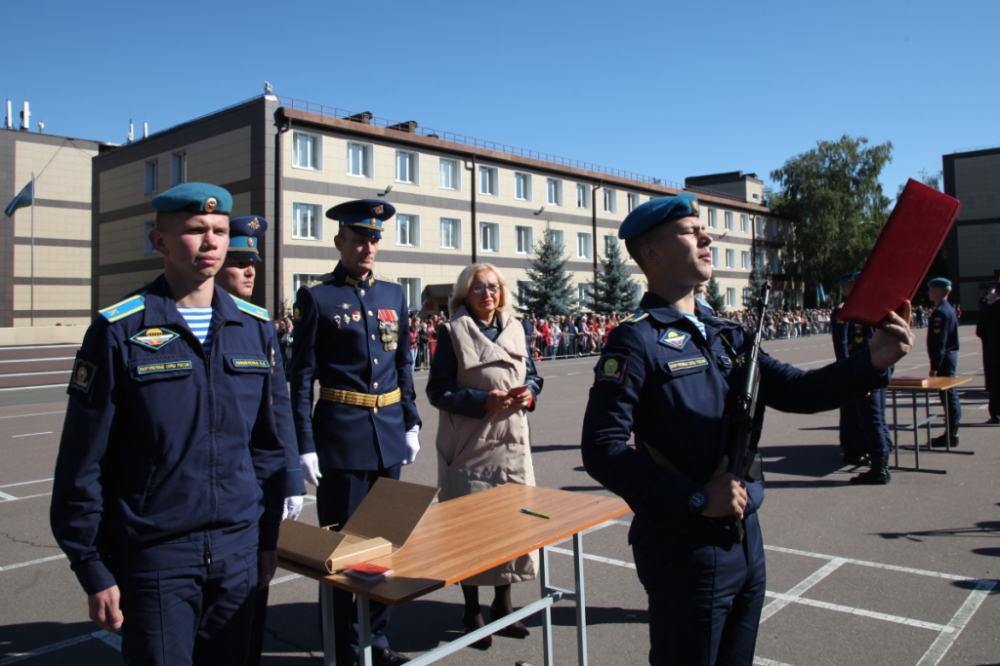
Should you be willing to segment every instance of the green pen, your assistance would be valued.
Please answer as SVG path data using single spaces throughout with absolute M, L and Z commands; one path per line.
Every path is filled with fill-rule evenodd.
M 549 515 L 524 508 L 522 507 L 521 512 L 526 514 L 540 518 L 547 519 L 551 518 Z

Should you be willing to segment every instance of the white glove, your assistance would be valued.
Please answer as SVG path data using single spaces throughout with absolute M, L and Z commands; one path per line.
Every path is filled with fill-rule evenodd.
M 299 517 L 303 507 L 303 497 L 299 495 L 294 495 L 285 499 L 282 516 L 282 521 L 289 519 L 293 521 Z
M 403 465 L 407 465 L 414 462 L 421 447 L 419 439 L 419 426 L 416 425 L 406 432 L 405 440 L 408 451 L 407 458 L 403 461 Z
M 323 478 L 319 468 L 318 455 L 314 452 L 300 455 L 300 465 L 302 469 L 305 480 L 313 485 L 318 487 L 320 478 Z

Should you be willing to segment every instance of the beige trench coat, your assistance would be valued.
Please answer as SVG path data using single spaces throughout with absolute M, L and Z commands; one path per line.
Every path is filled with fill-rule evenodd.
M 529 431 L 526 409 L 518 409 L 499 413 L 488 413 L 479 419 L 441 411 L 437 436 L 439 498 L 443 501 L 509 483 L 535 486 L 529 439 Z M 509 314 L 499 313 L 501 329 L 496 341 L 491 341 L 481 333 L 476 323 L 463 306 L 458 310 L 451 322 L 445 325 L 451 338 L 458 362 L 457 387 L 487 391 L 498 389 L 505 391 L 525 383 L 527 354 L 523 329 L 519 322 Z M 534 579 L 537 571 L 537 554 L 533 552 L 461 582 L 465 585 L 494 586 Z

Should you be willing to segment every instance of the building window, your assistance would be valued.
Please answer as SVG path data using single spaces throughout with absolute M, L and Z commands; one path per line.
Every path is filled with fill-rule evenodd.
M 766 264 L 765 255 L 761 250 L 756 253 L 756 266 L 762 268 L 766 268 Z
M 735 251 L 732 249 L 725 249 L 725 266 L 728 268 L 735 268 Z
M 618 242 L 617 235 L 604 235 L 604 257 L 609 260 L 615 252 L 617 248 Z
M 736 288 L 727 288 L 726 293 L 726 307 L 736 307 Z
M 444 189 L 461 190 L 460 179 L 460 162 L 456 160 L 441 158 L 439 166 L 439 186 Z
M 495 253 L 500 251 L 499 234 L 499 224 L 491 222 L 480 222 L 480 251 Z
M 565 248 L 564 233 L 562 230 L 552 229 L 551 232 L 551 237 L 554 245 L 558 248 L 560 257 L 565 253 Z
M 591 185 L 581 183 L 577 184 L 576 193 L 577 191 L 576 202 L 577 208 L 589 209 L 591 204 Z
M 754 219 L 756 219 L 756 235 L 760 236 L 764 236 L 764 230 L 765 218 L 758 216 Z
M 741 219 L 740 228 L 741 233 L 749 233 L 749 218 L 748 214 L 741 214 L 740 219 Z
M 711 259 L 713 267 L 718 267 L 719 263 L 718 254 L 718 248 L 715 247 L 711 247 Z
M 171 187 L 178 185 L 186 181 L 186 153 L 181 152 L 172 154 L 171 159 Z
M 418 158 L 416 153 L 398 150 L 396 153 L 396 181 L 404 183 L 418 184 Z
M 419 216 L 407 214 L 396 214 L 396 245 L 400 246 L 419 247 Z
M 628 212 L 632 212 L 640 203 L 640 195 L 636 193 L 628 193 L 627 198 Z
M 770 258 L 771 268 L 771 273 L 775 274 L 779 273 L 780 266 L 779 265 L 779 258 L 777 254 L 773 254 Z
M 479 171 L 480 186 L 479 189 L 480 194 L 496 196 L 498 193 L 498 169 L 494 167 L 480 166 Z
M 516 238 L 516 254 L 533 254 L 533 228 L 529 226 L 515 226 Z
M 152 255 L 157 253 L 150 240 L 149 237 L 150 232 L 155 228 L 155 221 L 146 221 L 144 224 L 144 255 Z
M 750 270 L 750 251 L 741 251 L 741 268 L 745 270 Z
M 583 282 L 578 283 L 578 306 L 582 308 L 588 308 L 592 306 L 592 302 L 593 292 L 591 283 Z
M 461 220 L 453 218 L 440 218 L 440 247 L 444 249 L 461 249 L 462 245 L 461 228 Z
M 592 259 L 592 235 L 588 232 L 577 232 L 577 258 L 588 259 Z
M 617 212 L 616 196 L 616 190 L 608 188 L 603 189 L 603 208 L 604 212 L 615 213 Z
M 525 173 L 515 172 L 514 176 L 515 180 L 515 198 L 519 200 L 528 201 L 532 201 L 531 175 Z
M 372 178 L 372 146 L 370 145 L 353 142 L 347 142 L 347 173 L 352 176 L 368 178 Z
M 148 194 L 158 190 L 158 163 L 155 159 L 144 163 L 144 192 Z
M 293 134 L 293 144 L 292 167 L 315 170 L 320 170 L 320 155 L 321 137 L 311 134 L 295 131 Z
M 725 230 L 729 231 L 733 230 L 733 220 L 734 216 L 732 211 L 724 211 L 724 218 Z
M 707 209 L 708 221 L 708 228 L 717 228 L 717 213 L 716 209 L 709 208 Z
M 773 218 L 769 218 L 768 221 L 767 231 L 767 235 L 772 238 L 777 236 L 777 223 Z
M 400 277 L 396 280 L 403 288 L 407 303 L 408 310 L 412 311 L 419 310 L 421 305 L 420 301 L 421 297 L 421 279 L 417 277 Z
M 547 181 L 547 202 L 549 205 L 560 206 L 560 208 L 563 204 L 562 181 L 558 179 L 548 178 Z
M 526 306 L 527 294 L 533 283 L 530 281 L 517 280 L 516 283 L 516 299 L 519 306 L 524 307 Z
M 320 274 L 293 273 L 292 279 L 293 283 L 293 294 L 297 294 L 297 293 L 301 287 L 306 286 L 310 283 L 322 277 Z
M 321 206 L 314 204 L 292 203 L 293 221 L 293 239 L 322 240 L 322 219 Z

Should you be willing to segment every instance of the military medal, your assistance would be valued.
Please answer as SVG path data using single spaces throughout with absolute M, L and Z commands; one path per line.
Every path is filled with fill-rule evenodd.
M 338 329 L 341 327 L 341 316 L 339 315 L 335 315 L 334 317 L 334 321 Z
M 351 313 L 351 319 L 355 322 L 359 322 L 361 317 L 361 312 L 356 310 Z
M 343 303 L 338 306 L 337 307 L 342 310 L 346 310 L 350 309 L 351 305 L 347 303 Z

